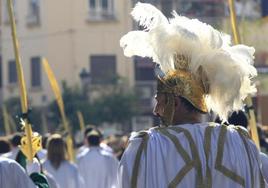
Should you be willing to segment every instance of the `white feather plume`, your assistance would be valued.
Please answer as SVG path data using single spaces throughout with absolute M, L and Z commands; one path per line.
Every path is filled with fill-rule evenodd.
M 138 2 L 135 7 L 131 13 L 131 14 L 136 21 L 139 22 L 140 25 L 143 26 L 148 29 L 153 29 L 153 28 L 163 24 L 164 25 L 168 24 L 168 19 L 163 15 L 161 11 L 160 11 L 152 5 Z
M 160 67 L 165 74 L 174 69 L 174 54 L 177 53 L 187 56 L 190 60 L 189 68 L 193 74 L 197 74 L 201 66 L 208 80 L 209 87 L 209 91 L 206 97 L 206 101 L 207 107 L 219 115 L 223 120 L 227 119 L 228 113 L 243 108 L 243 101 L 245 97 L 256 92 L 255 84 L 254 86 L 250 80 L 258 74 L 253 65 L 254 53 L 254 48 L 243 45 L 239 45 L 231 46 L 231 36 L 220 32 L 209 25 L 201 22 L 196 19 L 190 19 L 186 17 L 180 16 L 174 11 L 173 18 L 168 20 L 160 11 L 150 4 L 138 3 L 131 13 L 135 20 L 145 27 L 145 31 L 134 31 L 130 32 L 121 38 L 120 42 L 120 46 L 124 48 L 125 55 L 129 57 L 136 55 L 143 57 L 148 57 L 152 58 L 154 62 L 160 65 Z

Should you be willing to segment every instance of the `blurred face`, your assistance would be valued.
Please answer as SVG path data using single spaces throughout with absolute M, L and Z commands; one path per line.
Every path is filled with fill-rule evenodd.
M 159 117 L 163 117 L 165 104 L 166 103 L 166 99 L 164 94 L 158 93 L 158 95 L 157 93 L 155 97 L 156 103 L 153 111 L 154 115 L 155 115 Z
M 155 97 L 156 103 L 153 111 L 154 115 L 159 116 L 163 123 L 167 122 L 166 121 L 166 118 L 168 118 L 164 116 L 167 114 L 164 114 L 166 106 L 166 98 L 165 94 L 158 93 Z M 175 97 L 174 115 L 172 121 L 173 124 L 177 124 L 183 120 L 185 119 L 185 118 L 189 113 L 188 111 L 184 109 L 184 108 L 181 104 L 179 97 Z

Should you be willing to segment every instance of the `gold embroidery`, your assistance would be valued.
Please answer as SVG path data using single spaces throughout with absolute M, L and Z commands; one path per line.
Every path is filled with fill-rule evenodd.
M 192 137 L 190 132 L 187 130 L 183 128 L 179 127 L 171 127 L 168 129 L 170 129 L 178 133 L 183 132 L 187 139 L 190 145 L 192 156 L 197 172 L 197 180 L 196 187 L 201 187 L 205 186 L 203 184 L 202 165 L 200 159 L 198 150 L 197 149 L 196 145 Z
M 215 126 L 211 125 L 205 128 L 204 143 L 204 147 L 206 159 L 206 176 L 203 182 L 202 171 L 202 165 L 200 160 L 198 151 L 194 141 L 189 131 L 181 127 L 155 128 L 159 132 L 170 139 L 173 143 L 177 151 L 181 156 L 185 163 L 181 170 L 177 173 L 174 179 L 169 183 L 168 188 L 175 188 L 182 180 L 185 176 L 191 169 L 195 167 L 197 171 L 197 180 L 196 187 L 212 188 L 212 179 L 211 170 L 209 167 L 209 155 L 211 148 L 211 138 L 213 127 Z M 217 153 L 215 165 L 215 169 L 219 171 L 226 176 L 242 186 L 245 187 L 245 182 L 244 178 L 240 176 L 226 167 L 222 165 L 222 161 L 223 157 L 225 140 L 227 131 L 227 126 L 221 125 L 217 146 Z M 134 163 L 134 167 L 132 172 L 131 183 L 131 188 L 137 188 L 137 183 L 138 175 L 142 153 L 144 150 L 146 155 L 147 146 L 149 137 L 147 133 L 145 133 L 140 136 L 143 139 L 137 151 L 136 157 Z M 251 173 L 251 180 L 252 184 L 251 187 L 254 187 L 254 178 L 251 158 L 250 157 L 248 145 L 246 142 L 247 135 L 244 130 L 241 130 L 238 126 L 237 130 L 241 138 L 246 149 L 249 160 L 250 169 Z M 169 132 L 168 129 L 179 133 L 183 132 L 187 139 L 189 143 L 191 150 L 192 155 L 192 159 L 185 149 L 183 147 L 176 136 Z M 260 187 L 263 188 L 265 187 L 265 182 L 260 171 Z
M 183 132 L 188 140 L 194 160 L 192 160 L 187 152 L 182 146 L 176 136 L 168 132 L 167 129 L 158 129 L 160 133 L 161 133 L 169 138 L 174 144 L 176 148 L 178 153 L 180 154 L 183 159 L 185 163 L 185 166 L 177 173 L 175 177 L 171 182 L 168 187 L 171 188 L 176 187 L 181 181 L 184 177 L 193 167 L 197 167 L 197 180 L 196 187 L 203 187 L 202 178 L 202 168 L 201 163 L 197 149 L 193 139 L 192 138 L 190 133 L 185 129 L 177 127 L 171 127 L 167 128 L 177 132 L 178 133 Z
M 254 177 L 253 173 L 252 162 L 249 150 L 248 145 L 244 136 L 246 135 L 241 131 L 243 131 L 240 127 L 236 127 L 236 129 L 239 134 L 239 135 L 243 142 L 243 144 L 246 150 L 249 163 L 250 168 L 251 180 L 251 187 L 254 188 Z
M 243 142 L 244 146 L 245 146 L 249 161 L 250 166 L 251 180 L 252 184 L 251 187 L 254 187 L 254 177 L 252 163 L 249 150 L 249 146 L 247 142 L 246 143 L 246 138 L 249 139 L 250 139 L 249 135 L 247 131 L 238 126 L 235 127 L 235 128 L 238 132 Z M 260 187 L 263 188 L 265 187 L 265 184 L 264 179 L 262 174 L 261 169 L 259 169 L 260 175 Z
M 176 188 L 176 187 L 181 181 L 188 172 L 194 167 L 195 163 L 195 161 L 192 161 L 187 164 L 179 171 L 174 179 L 169 184 L 168 188 Z
M 242 177 L 238 175 L 234 172 L 230 170 L 224 166 L 222 164 L 223 153 L 224 149 L 224 145 L 226 137 L 227 127 L 226 125 L 221 125 L 221 129 L 219 135 L 217 147 L 218 148 L 217 153 L 215 167 L 215 169 L 219 171 L 224 174 L 224 175 L 228 177 L 242 186 L 245 187 L 245 181 Z
M 137 151 L 136 157 L 135 158 L 134 165 L 132 173 L 131 182 L 131 188 L 135 188 L 137 187 L 137 183 L 138 175 L 140 164 L 141 157 L 143 150 L 146 150 L 149 137 L 147 133 L 146 132 L 142 132 L 144 133 L 140 136 L 142 136 L 142 140 L 140 145 Z
M 171 134 L 165 129 L 158 129 L 161 133 L 169 138 L 174 144 L 178 152 L 179 153 L 180 153 L 185 163 L 190 163 L 191 161 L 191 159 L 188 153 L 187 152 L 182 146 L 176 136 L 175 136 Z

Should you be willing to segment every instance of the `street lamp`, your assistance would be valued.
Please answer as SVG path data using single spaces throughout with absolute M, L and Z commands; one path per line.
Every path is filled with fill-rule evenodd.
M 88 89 L 91 82 L 91 76 L 89 72 L 86 72 L 88 71 L 84 68 L 83 68 L 80 73 L 79 76 L 81 80 L 83 92 L 84 92 L 84 95 L 88 97 Z

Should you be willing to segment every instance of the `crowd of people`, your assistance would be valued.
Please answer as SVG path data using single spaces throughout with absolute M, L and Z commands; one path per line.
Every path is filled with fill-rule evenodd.
M 59 134 L 53 134 L 51 135 L 47 134 L 43 136 L 42 143 L 43 148 L 36 155 L 37 163 L 40 164 L 40 170 L 35 169 L 45 175 L 50 188 L 82 188 L 90 186 L 91 187 L 116 187 L 117 179 L 117 170 L 120 159 L 127 144 L 127 137 L 125 136 L 112 135 L 104 139 L 102 134 L 95 126 L 88 126 L 84 131 L 84 144 L 75 144 L 81 147 L 74 148 L 76 155 L 75 161 L 70 161 L 68 155 L 66 142 L 64 137 Z M 29 179 L 23 171 L 27 171 L 27 167 L 21 159 L 22 152 L 20 150 L 20 142 L 22 134 L 20 132 L 6 137 L 0 138 L 0 155 L 1 159 L 7 161 L 6 163 L 10 163 L 18 168 L 20 170 L 16 170 L 12 173 L 24 173 L 25 175 L 21 177 L 29 185 Z M 13 187 L 20 187 L 20 181 L 18 181 Z

